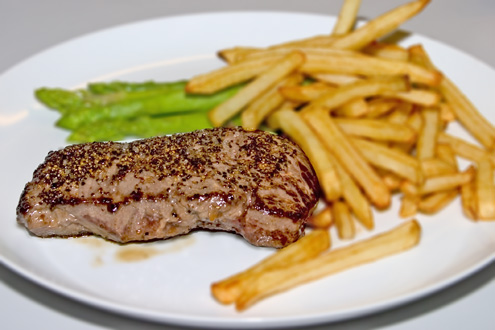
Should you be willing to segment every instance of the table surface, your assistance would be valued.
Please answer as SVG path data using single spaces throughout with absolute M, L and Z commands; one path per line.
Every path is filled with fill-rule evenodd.
M 337 15 L 342 1 L 316 0 L 301 1 L 290 0 L 182 0 L 178 1 L 160 0 L 42 0 L 0 0 L 0 74 L 12 66 L 42 50 L 67 40 L 112 26 L 154 18 L 202 12 L 257 10 L 266 10 Z M 311 329 L 351 329 L 372 328 L 395 329 L 466 329 L 492 329 L 495 324 L 495 315 L 493 308 L 495 301 L 495 262 L 483 270 L 445 290 L 401 307 L 370 316 L 329 325 L 322 324 Z M 175 326 L 150 323 L 98 310 L 55 294 L 28 281 L 0 265 L 0 313 L 3 329 L 49 328 L 56 329 L 181 329 Z M 444 42 L 470 54 L 495 68 L 495 40 L 491 34 L 495 29 L 495 0 L 434 0 L 420 16 L 404 24 L 403 28 Z M 405 0 L 364 0 L 360 12 L 362 18 L 374 17 L 387 10 L 405 2 Z

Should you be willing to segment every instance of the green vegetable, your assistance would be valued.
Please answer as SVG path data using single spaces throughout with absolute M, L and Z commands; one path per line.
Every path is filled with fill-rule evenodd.
M 182 132 L 211 127 L 206 112 L 210 110 L 235 94 L 242 86 L 235 86 L 211 95 L 195 95 L 185 93 L 185 87 L 188 81 L 168 82 L 160 82 L 148 81 L 140 83 L 117 81 L 106 83 L 89 83 L 86 89 L 80 89 L 72 91 L 58 88 L 40 88 L 34 92 L 38 100 L 48 107 L 61 113 L 61 118 L 57 121 L 56 126 L 73 131 L 67 140 L 74 142 L 83 142 L 107 140 L 121 140 L 127 137 L 145 137 Z
M 212 95 L 194 95 L 186 94 L 184 88 L 172 90 L 156 95 L 134 99 L 126 99 L 103 106 L 97 106 L 80 108 L 74 111 L 64 112 L 56 126 L 72 130 L 81 126 L 97 121 L 139 117 L 137 116 L 172 114 L 201 111 L 205 112 L 213 108 L 236 93 L 239 88 L 234 87 Z
M 168 134 L 186 132 L 211 127 L 211 124 L 205 114 L 200 112 L 189 113 L 166 116 L 160 116 L 156 117 L 148 116 L 137 117 L 132 119 L 117 119 L 109 121 L 100 121 L 90 124 L 81 126 L 72 132 L 68 139 L 71 142 L 86 142 L 112 140 L 122 140 L 128 137 L 143 138 Z

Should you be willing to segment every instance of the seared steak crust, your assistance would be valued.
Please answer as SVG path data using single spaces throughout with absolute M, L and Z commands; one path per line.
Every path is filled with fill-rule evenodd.
M 319 185 L 311 164 L 298 146 L 283 137 L 260 131 L 248 132 L 238 128 L 216 128 L 181 134 L 134 141 L 129 143 L 99 142 L 68 146 L 62 150 L 50 152 L 43 163 L 35 170 L 32 181 L 25 186 L 17 208 L 17 220 L 34 234 L 40 236 L 69 236 L 94 234 L 119 242 L 139 241 L 166 238 L 187 233 L 196 228 L 216 229 L 237 232 L 254 245 L 282 247 L 295 241 L 303 234 L 305 222 L 319 199 Z

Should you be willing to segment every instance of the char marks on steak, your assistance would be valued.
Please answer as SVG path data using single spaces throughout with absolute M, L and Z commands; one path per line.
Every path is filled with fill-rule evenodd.
M 216 128 L 175 135 L 138 140 L 129 143 L 99 142 L 68 146 L 61 150 L 50 152 L 43 163 L 35 170 L 32 181 L 25 186 L 17 208 L 17 220 L 37 236 L 71 236 L 95 234 L 114 241 L 123 242 L 161 239 L 183 234 L 197 228 L 231 231 L 241 235 L 252 244 L 260 246 L 283 247 L 295 241 L 303 234 L 305 224 L 319 198 L 319 185 L 311 164 L 300 148 L 284 137 L 260 131 L 247 132 L 239 128 Z

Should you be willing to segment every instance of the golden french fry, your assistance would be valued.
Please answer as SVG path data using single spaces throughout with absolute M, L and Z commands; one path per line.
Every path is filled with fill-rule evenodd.
M 345 34 L 349 32 L 353 29 L 359 9 L 361 4 L 361 0 L 344 0 L 336 23 L 332 32 L 333 35 L 341 35 Z
M 312 163 L 321 185 L 326 200 L 330 201 L 338 199 L 342 193 L 342 188 L 339 177 L 336 172 L 335 163 L 331 157 L 329 152 L 322 143 L 318 137 L 304 121 L 300 117 L 300 115 L 293 110 L 288 108 L 282 108 L 271 115 L 270 118 L 273 118 L 284 132 L 302 148 Z
M 335 40 L 331 43 L 331 47 L 336 48 L 357 50 L 362 48 L 383 36 L 393 31 L 403 23 L 417 14 L 428 4 L 430 0 L 417 0 L 398 7 L 366 23 L 366 24 L 350 33 Z
M 359 138 L 353 138 L 352 141 L 366 160 L 371 164 L 375 166 L 389 171 L 401 177 L 409 180 L 414 183 L 421 184 L 422 178 L 419 163 L 415 158 L 405 153 L 392 148 Z
M 478 220 L 478 202 L 476 194 L 476 180 L 472 181 L 462 185 L 460 189 L 461 191 L 461 200 L 463 212 L 469 219 L 474 220 Z M 477 171 L 473 166 L 469 167 L 474 171 Z M 475 172 L 475 178 L 477 175 Z
M 350 208 L 358 221 L 366 228 L 371 231 L 374 227 L 374 221 L 370 203 L 366 197 L 365 197 L 356 183 L 347 172 L 337 159 L 331 154 L 330 154 L 340 181 L 342 188 L 342 197 Z
M 316 73 L 311 75 L 312 78 L 318 81 L 325 82 L 334 85 L 338 86 L 356 82 L 356 81 L 363 80 L 363 78 L 355 75 L 342 74 L 324 73 Z
M 228 63 L 231 64 L 238 62 L 238 58 L 243 57 L 247 54 L 255 51 L 259 49 L 257 48 L 245 47 L 236 47 L 232 48 L 220 50 L 217 55 Z
M 229 304 L 235 302 L 250 283 L 257 276 L 272 269 L 283 268 L 288 265 L 300 263 L 315 257 L 322 252 L 326 250 L 330 247 L 330 238 L 327 230 L 314 230 L 296 242 L 276 252 L 243 272 L 236 274 L 221 281 L 212 284 L 211 289 L 213 296 L 220 302 L 224 304 Z
M 401 182 L 399 188 L 401 192 L 405 195 L 414 196 L 419 196 L 419 190 L 418 186 L 410 181 L 406 180 L 405 180 Z
M 431 86 L 438 86 L 442 80 L 442 75 L 438 70 L 428 69 L 414 63 L 390 60 L 365 55 L 359 56 L 336 56 L 332 55 L 326 56 L 321 56 L 313 55 L 308 57 L 306 63 L 302 66 L 301 71 L 310 75 L 324 73 L 328 73 L 347 74 L 369 76 L 371 77 L 380 75 L 387 76 L 406 75 L 410 78 L 411 82 L 424 84 Z
M 413 108 L 412 104 L 406 102 L 402 102 L 396 107 L 394 111 L 387 116 L 387 121 L 394 124 L 407 125 L 407 123 L 411 115 L 411 110 L 412 112 Z
M 437 109 L 426 108 L 421 110 L 421 113 L 423 117 L 423 122 L 424 124 L 418 136 L 418 139 L 416 147 L 416 154 L 417 158 L 421 160 L 435 157 L 436 144 L 437 142 L 437 137 L 439 129 L 439 113 Z
M 456 118 L 454 112 L 451 107 L 450 104 L 443 102 L 442 101 L 439 105 L 440 115 L 441 120 L 445 123 L 449 123 L 455 120 L 456 120 Z
M 477 163 L 476 180 L 477 211 L 477 214 L 480 220 L 495 220 L 495 193 L 494 170 L 494 166 L 488 158 L 485 158 Z
M 297 51 L 304 53 L 307 59 L 314 57 L 316 58 L 330 56 L 353 57 L 360 57 L 364 56 L 362 53 L 349 50 L 335 49 L 326 47 L 308 46 L 300 46 L 296 45 L 294 46 L 290 46 L 273 48 L 245 49 L 239 51 L 235 59 L 235 63 L 264 59 L 272 59 L 277 60 L 282 58 L 292 52 Z
M 308 225 L 313 228 L 322 229 L 326 229 L 332 226 L 333 222 L 334 222 L 333 217 L 332 210 L 331 206 L 326 206 L 324 209 L 317 213 L 312 215 L 308 221 Z
M 319 279 L 344 270 L 374 261 L 408 250 L 418 244 L 421 236 L 421 227 L 417 221 L 412 220 L 387 232 L 375 236 L 366 240 L 338 249 L 320 255 L 312 259 L 302 263 L 288 265 L 287 267 L 265 272 L 259 275 L 241 294 L 236 302 L 236 309 L 240 311 L 244 310 L 260 300 L 276 293 L 288 290 L 299 285 Z
M 455 116 L 462 125 L 484 146 L 489 149 L 493 148 L 495 145 L 495 128 L 478 110 L 473 104 L 459 89 L 451 80 L 444 76 L 439 88 L 450 106 L 450 109 L 454 112 Z M 435 69 L 434 65 L 421 45 L 417 45 L 409 48 L 409 52 L 411 57 L 411 61 L 430 69 Z
M 334 40 L 338 38 L 338 36 L 334 36 L 326 34 L 327 35 L 319 35 L 292 41 L 285 42 L 268 47 L 268 49 L 274 49 L 292 47 L 322 47 L 329 48 L 329 46 Z
M 418 133 L 420 132 L 423 126 L 423 119 L 419 111 L 415 111 L 411 113 L 406 121 L 406 123 L 407 125 Z
M 311 84 L 302 86 L 286 86 L 279 88 L 280 94 L 286 99 L 295 102 L 309 102 L 314 100 L 320 97 L 326 93 L 330 91 L 335 90 L 336 88 L 327 84 L 323 83 L 316 82 Z
M 242 111 L 241 116 L 242 127 L 247 130 L 253 130 L 258 129 L 259 126 L 267 116 L 284 102 L 283 96 L 279 93 L 279 89 L 283 86 L 293 86 L 301 82 L 303 78 L 300 74 L 296 74 L 291 75 L 268 90 L 259 97 L 255 99 Z
M 448 163 L 443 160 L 439 158 L 430 158 L 428 159 L 420 160 L 420 165 L 422 173 L 423 173 L 424 177 L 432 177 L 439 176 L 445 174 L 452 174 L 457 172 L 457 166 L 453 166 L 452 164 Z
M 198 75 L 189 80 L 186 86 L 186 92 L 193 94 L 211 94 L 226 88 L 249 80 L 264 72 L 275 63 L 275 59 L 261 59 L 259 60 L 251 61 L 227 66 L 205 74 Z
M 398 190 L 403 179 L 398 176 L 395 174 L 388 171 L 384 170 L 378 168 L 377 171 L 380 175 L 381 176 L 383 181 L 386 185 L 390 191 L 394 191 Z
M 437 143 L 435 152 L 437 157 L 444 162 L 450 165 L 453 169 L 458 169 L 458 165 L 456 155 L 454 151 L 450 146 L 449 144 L 441 143 Z
M 420 89 L 412 89 L 406 92 L 388 93 L 384 93 L 384 96 L 392 97 L 415 104 L 427 107 L 432 107 L 440 104 L 441 99 L 441 95 L 435 91 Z
M 399 105 L 400 101 L 393 99 L 391 99 L 379 97 L 368 101 L 368 112 L 366 116 L 368 118 L 377 118 L 387 114 L 391 112 L 396 107 Z
M 348 102 L 343 105 L 339 108 L 335 110 L 335 115 L 340 116 L 352 118 L 358 118 L 364 116 L 369 112 L 367 103 L 364 98 L 359 98 Z
M 310 103 L 301 111 L 303 112 L 313 108 L 326 108 L 332 110 L 337 108 L 355 99 L 377 95 L 384 92 L 391 91 L 403 91 L 408 89 L 409 85 L 407 79 L 404 77 L 396 76 L 398 77 L 384 78 L 373 78 L 341 86 L 326 93 Z
M 459 122 L 483 145 L 490 150 L 495 147 L 495 127 L 483 117 L 475 107 L 459 89 L 449 80 L 445 78 L 445 82 L 441 84 L 440 88 L 451 106 L 451 108 Z
M 384 120 L 368 119 L 335 118 L 334 120 L 345 133 L 353 136 L 364 137 L 374 140 L 396 142 L 412 142 L 416 139 L 416 134 L 413 129 L 405 125 L 391 123 Z
M 214 126 L 220 126 L 240 111 L 255 98 L 260 95 L 279 81 L 291 73 L 303 63 L 305 59 L 304 55 L 298 51 L 288 54 L 284 59 L 270 67 L 267 71 L 261 74 L 254 80 L 244 87 L 239 92 L 216 107 L 208 113 L 208 117 Z
M 366 54 L 387 59 L 401 61 L 409 61 L 409 52 L 404 48 L 396 44 L 387 43 L 375 41 L 373 41 L 361 50 Z
M 385 208 L 389 206 L 391 195 L 388 189 L 381 179 L 357 149 L 351 142 L 325 110 L 319 109 L 314 109 L 301 114 L 303 119 L 311 126 L 324 144 L 334 155 L 347 171 L 359 184 L 373 203 L 380 208 Z
M 418 210 L 423 213 L 428 214 L 434 214 L 440 211 L 448 205 L 459 195 L 459 191 L 456 189 L 452 190 L 449 190 L 436 193 L 430 195 L 420 200 L 418 204 Z
M 412 195 L 404 195 L 402 198 L 399 212 L 399 216 L 402 218 L 408 218 L 412 217 L 416 215 L 418 211 L 418 206 L 419 200 L 418 196 Z
M 459 173 L 449 174 L 433 177 L 428 178 L 424 181 L 423 185 L 419 187 L 419 191 L 417 192 L 421 195 L 424 195 L 441 191 L 456 189 L 464 184 L 473 180 L 473 173 L 470 171 L 465 171 Z
M 333 217 L 338 234 L 340 239 L 353 239 L 355 236 L 355 225 L 350 210 L 348 206 L 345 202 L 337 201 L 332 204 Z
M 487 153 L 485 150 L 478 146 L 465 140 L 460 138 L 444 132 L 439 132 L 437 142 L 449 145 L 459 157 L 475 162 L 480 162 L 484 157 L 489 157 L 493 164 L 495 164 L 495 155 Z

